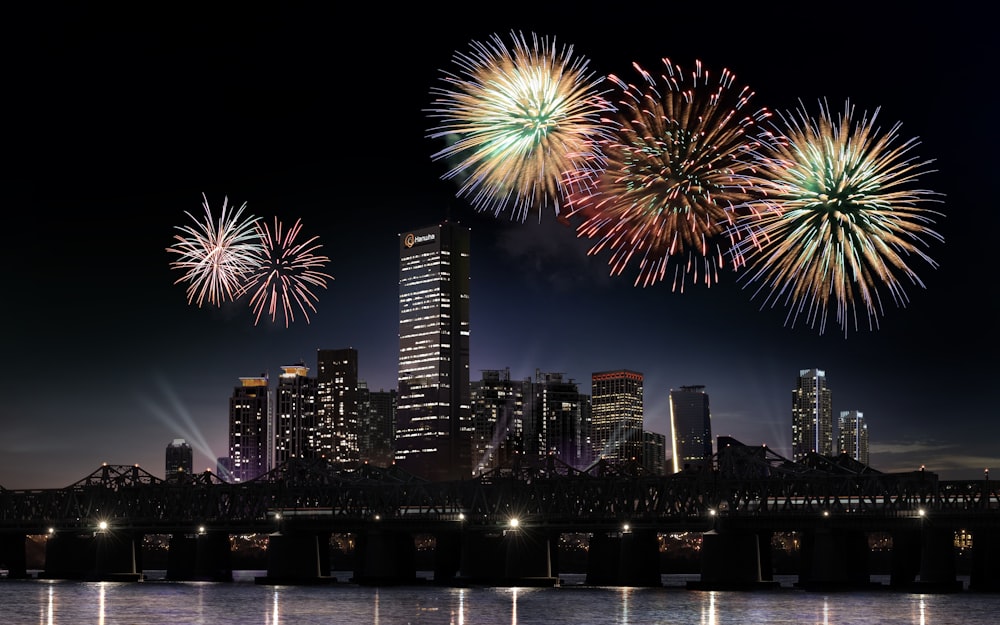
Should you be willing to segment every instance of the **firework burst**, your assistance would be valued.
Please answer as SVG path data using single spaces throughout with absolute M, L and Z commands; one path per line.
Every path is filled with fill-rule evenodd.
M 176 227 L 184 234 L 175 235 L 175 243 L 167 248 L 167 252 L 178 255 L 178 259 L 170 263 L 171 268 L 181 270 L 185 272 L 174 284 L 189 283 L 186 291 L 189 305 L 196 301 L 200 308 L 206 300 L 209 304 L 221 306 L 225 300 L 236 300 L 243 294 L 245 277 L 254 267 L 261 248 L 260 237 L 255 226 L 258 218 L 253 216 L 242 217 L 247 204 L 232 212 L 225 197 L 218 221 L 214 220 L 207 198 L 203 195 L 204 220 L 200 221 L 189 212 L 185 212 L 196 224 Z
M 759 164 L 764 198 L 751 203 L 752 213 L 739 219 L 740 243 L 734 248 L 736 264 L 748 266 L 745 286 L 759 284 L 753 296 L 765 293 L 764 306 L 780 302 L 789 308 L 786 325 L 794 325 L 800 314 L 823 334 L 831 307 L 846 337 L 850 325 L 857 331 L 860 312 L 866 316 L 870 330 L 876 329 L 883 310 L 883 290 L 901 308 L 909 302 L 903 282 L 925 286 L 907 261 L 919 258 L 935 269 L 938 265 L 923 250 L 932 240 L 943 242 L 943 237 L 930 228 L 940 213 L 926 208 L 927 202 L 938 202 L 936 193 L 914 187 L 932 161 L 922 161 L 911 153 L 918 144 L 917 139 L 901 140 L 899 122 L 884 133 L 876 126 L 879 109 L 854 121 L 854 107 L 847 101 L 844 111 L 834 119 L 825 103 L 820 101 L 818 117 L 811 117 L 801 102 L 798 110 L 780 115 L 782 125 L 762 149 Z
M 255 326 L 266 308 L 273 323 L 281 309 L 287 327 L 295 318 L 295 309 L 299 308 L 308 324 L 310 311 L 317 312 L 314 303 L 319 299 L 310 288 L 315 287 L 326 288 L 326 282 L 334 278 L 321 271 L 329 261 L 328 257 L 314 254 L 322 246 L 317 243 L 318 237 L 313 237 L 303 242 L 296 242 L 301 230 L 301 220 L 297 220 L 293 226 L 286 231 L 276 217 L 273 231 L 265 224 L 257 223 L 257 231 L 262 243 L 255 260 L 255 268 L 249 275 L 245 287 L 246 291 L 251 293 L 250 307 L 255 312 Z
M 509 209 L 513 218 L 524 222 L 531 211 L 541 213 L 551 207 L 558 216 L 563 202 L 583 173 L 602 165 L 596 141 L 607 133 L 601 115 L 614 109 L 598 89 L 601 80 L 588 71 L 588 59 L 573 55 L 573 46 L 556 47 L 555 40 L 532 34 L 530 40 L 512 31 L 513 51 L 496 34 L 487 42 L 472 41 L 470 53 L 455 53 L 453 58 L 457 71 L 442 71 L 444 86 L 432 89 L 433 106 L 425 112 L 439 124 L 430 130 L 429 138 L 446 140 L 448 146 L 432 155 L 432 160 L 447 159 L 451 168 L 441 178 L 459 182 L 458 196 L 467 198 L 477 211 L 491 211 L 497 216 Z
M 589 254 L 610 250 L 611 275 L 619 275 L 632 263 L 639 264 L 635 286 L 671 279 L 674 290 L 683 291 L 686 280 L 711 286 L 724 262 L 723 236 L 737 209 L 751 198 L 753 153 L 758 146 L 751 137 L 755 124 L 769 115 L 766 109 L 747 112 L 753 91 L 735 87 L 735 75 L 725 68 L 714 81 L 699 61 L 689 76 L 664 57 L 665 72 L 660 81 L 637 64 L 632 64 L 642 78 L 638 87 L 615 76 L 608 76 L 622 93 L 612 135 L 600 142 L 607 166 L 591 177 L 590 186 L 570 197 L 571 217 L 582 217 L 576 234 L 596 241 Z

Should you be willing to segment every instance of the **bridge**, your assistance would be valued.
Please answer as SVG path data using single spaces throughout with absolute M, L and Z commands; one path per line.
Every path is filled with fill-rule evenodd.
M 328 543 L 332 533 L 355 536 L 354 583 L 416 583 L 415 536 L 434 537 L 434 584 L 558 585 L 558 538 L 565 533 L 589 534 L 587 583 L 600 585 L 659 586 L 658 535 L 685 532 L 701 532 L 701 579 L 692 588 L 773 588 L 770 537 L 777 532 L 797 532 L 801 537 L 799 583 L 802 588 L 869 587 L 867 535 L 876 531 L 893 536 L 891 588 L 927 591 L 961 590 L 956 574 L 954 536 L 959 529 L 973 536 L 973 566 L 969 590 L 999 591 L 1000 583 L 1000 486 L 990 480 L 942 481 L 932 472 L 881 473 L 848 458 L 814 455 L 792 463 L 766 447 L 749 447 L 729 438 L 713 459 L 713 471 L 647 475 L 638 464 L 600 462 L 583 471 L 554 459 L 499 468 L 471 479 L 451 482 L 427 482 L 395 467 L 294 460 L 251 482 L 227 483 L 210 472 L 160 479 L 133 465 L 104 465 L 65 489 L 0 490 L 0 560 L 10 577 L 26 577 L 25 541 L 28 535 L 46 535 L 45 569 L 37 575 L 48 578 L 141 580 L 141 542 L 147 534 L 170 535 L 167 578 L 231 581 L 230 536 L 248 534 L 267 535 L 268 574 L 258 581 L 272 583 L 331 583 Z

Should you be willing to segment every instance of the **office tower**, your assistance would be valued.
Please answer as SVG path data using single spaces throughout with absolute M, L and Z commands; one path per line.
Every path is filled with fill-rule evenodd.
M 166 447 L 165 458 L 165 476 L 167 479 L 182 474 L 191 474 L 193 470 L 193 452 L 192 448 L 185 439 L 175 439 Z
M 643 374 L 628 370 L 619 370 L 593 373 L 591 394 L 594 448 L 598 458 L 620 461 L 634 460 L 641 461 L 643 438 Z
M 642 465 L 646 472 L 652 475 L 666 475 L 666 435 L 650 431 L 643 431 L 643 448 Z
M 481 380 L 471 382 L 471 393 L 473 432 L 473 447 L 472 458 L 475 473 L 480 473 L 499 467 L 508 467 L 517 459 L 523 457 L 525 402 L 530 402 L 530 380 L 511 380 L 509 367 L 503 370 L 483 370 Z
M 706 471 L 712 469 L 712 437 L 709 398 L 704 386 L 691 385 L 670 390 L 669 397 L 672 440 L 673 472 L 688 471 Z
M 288 366 L 283 366 L 278 382 L 275 398 L 275 441 L 274 460 L 276 467 L 293 459 L 309 459 L 321 457 L 317 426 L 316 402 L 317 398 L 317 383 L 315 378 L 308 376 L 309 369 L 303 362 Z
M 357 462 L 360 458 L 359 440 L 360 432 L 358 364 L 358 351 L 352 348 L 317 350 L 317 429 L 321 455 L 333 462 Z
M 272 397 L 268 376 L 263 375 L 254 377 L 239 377 L 240 385 L 235 387 L 229 402 L 229 475 L 226 481 L 243 482 L 254 479 L 268 472 L 273 466 L 273 418 Z
M 818 369 L 804 369 L 799 372 L 797 383 L 792 396 L 792 459 L 796 462 L 803 460 L 809 452 L 827 456 L 833 456 L 833 425 L 832 394 L 827 384 L 825 371 Z
M 397 389 L 371 391 L 365 381 L 359 381 L 359 403 L 360 426 L 359 451 L 361 460 L 382 467 L 389 467 L 393 462 L 393 445 L 395 426 L 397 399 Z
M 582 470 L 593 461 L 592 424 L 587 420 L 588 411 L 582 408 L 578 384 L 572 379 L 564 380 L 562 373 L 544 373 L 536 369 L 535 378 L 531 388 L 530 408 L 526 408 L 525 455 L 530 458 L 543 458 L 547 456 L 554 456 L 566 464 Z
M 399 239 L 400 270 L 399 275 L 399 360 L 395 456 L 397 464 L 415 475 L 431 480 L 463 479 L 472 476 L 472 435 L 469 362 L 469 330 L 470 234 L 468 229 L 455 223 L 443 223 L 403 233 Z
M 838 445 L 840 452 L 845 454 L 869 467 L 869 446 L 868 429 L 862 412 L 857 410 L 840 411 L 838 423 Z

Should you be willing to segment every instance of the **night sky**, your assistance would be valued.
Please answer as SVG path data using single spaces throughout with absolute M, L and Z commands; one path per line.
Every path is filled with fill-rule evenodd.
M 823 368 L 833 393 L 834 411 L 860 409 L 869 425 L 872 467 L 889 473 L 927 467 L 945 479 L 974 479 L 1000 464 L 1000 429 L 995 396 L 997 298 L 991 235 L 997 231 L 994 79 L 996 48 L 988 17 L 946 3 L 932 12 L 890 14 L 863 3 L 785 13 L 712 4 L 684 9 L 676 3 L 580 3 L 450 7 L 433 3 L 398 14 L 384 4 L 360 3 L 347 12 L 235 5 L 227 12 L 71 7 L 1 20 L 4 107 L 0 179 L 6 200 L 0 256 L 4 286 L 0 424 L 0 487 L 14 489 L 67 487 L 105 463 L 138 465 L 162 478 L 165 446 L 178 437 L 195 446 L 195 471 L 212 468 L 227 451 L 227 403 L 241 376 L 277 375 L 284 364 L 315 364 L 317 349 L 358 348 L 360 374 L 372 390 L 395 388 L 398 320 L 398 234 L 449 218 L 472 228 L 471 365 L 473 380 L 485 369 L 509 369 L 516 379 L 558 371 L 589 393 L 592 372 L 626 368 L 645 374 L 645 429 L 669 435 L 668 392 L 681 385 L 704 385 L 710 397 L 713 431 L 791 457 L 791 395 L 800 369 Z M 629 72 L 632 61 L 657 70 L 665 56 L 689 71 L 698 59 L 714 72 L 726 67 L 754 91 L 753 105 L 778 111 L 826 99 L 835 112 L 849 99 L 859 110 L 879 111 L 884 128 L 902 121 L 901 137 L 919 139 L 916 155 L 935 162 L 919 186 L 945 195 L 935 228 L 946 240 L 926 249 L 940 267 L 912 262 L 927 288 L 908 287 L 905 309 L 888 302 L 880 329 L 843 332 L 832 322 L 823 334 L 805 324 L 785 325 L 785 308 L 765 309 L 725 271 L 719 284 L 672 293 L 669 283 L 633 287 L 634 273 L 610 277 L 606 255 L 586 256 L 590 243 L 548 212 L 521 222 L 475 211 L 431 157 L 443 144 L 428 138 L 430 93 L 457 50 L 511 31 L 547 35 L 573 47 L 597 76 Z M 166 249 L 190 212 L 201 216 L 203 192 L 215 212 L 227 200 L 268 221 L 302 219 L 303 236 L 317 236 L 332 277 L 309 321 L 255 323 L 245 299 L 219 307 L 189 305 Z

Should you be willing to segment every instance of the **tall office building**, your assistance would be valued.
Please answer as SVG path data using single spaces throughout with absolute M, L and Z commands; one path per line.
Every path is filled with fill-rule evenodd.
M 692 385 L 670 390 L 669 397 L 672 440 L 673 472 L 688 471 L 708 471 L 712 469 L 712 437 L 709 398 L 704 386 Z
M 227 481 L 242 482 L 254 479 L 268 472 L 273 466 L 273 445 L 272 396 L 267 375 L 253 377 L 241 377 L 239 386 L 235 387 L 229 402 L 229 456 Z
M 357 462 L 360 458 L 360 434 L 358 352 L 353 348 L 317 350 L 317 373 L 316 377 L 317 399 L 317 429 L 321 455 L 333 462 Z
M 190 475 L 193 470 L 193 450 L 189 443 L 184 439 L 173 439 L 167 446 L 165 453 L 165 478 L 170 479 L 179 475 L 186 474 Z
M 583 469 L 593 462 L 593 432 L 588 409 L 582 404 L 578 385 L 573 379 L 564 379 L 562 373 L 546 373 L 536 370 L 535 379 L 531 387 L 531 397 L 526 412 L 525 452 L 528 457 L 539 458 L 554 456 L 574 468 Z
M 818 369 L 804 369 L 799 372 L 797 385 L 792 394 L 792 459 L 796 462 L 803 460 L 809 452 L 827 456 L 833 456 L 833 425 L 832 392 L 827 386 L 825 371 Z
M 471 391 L 473 430 L 473 465 L 476 473 L 508 465 L 515 459 L 523 456 L 525 427 L 524 422 L 526 401 L 530 403 L 530 380 L 511 380 L 509 368 L 502 370 L 483 370 L 481 380 L 471 382 Z
M 440 224 L 402 233 L 399 239 L 399 361 L 395 458 L 398 465 L 415 475 L 431 480 L 464 479 L 473 475 L 469 355 L 470 231 L 459 224 L 444 222 Z
M 309 369 L 303 362 L 293 365 L 283 366 L 278 382 L 276 393 L 274 460 L 276 467 L 293 459 L 309 459 L 321 457 L 321 453 L 317 428 L 317 383 L 315 378 L 308 376 Z
M 641 461 L 643 454 L 643 374 L 628 370 L 593 372 L 591 396 L 594 450 L 598 458 L 619 461 L 635 460 Z
M 393 453 L 393 446 L 397 401 L 397 389 L 371 391 L 365 381 L 359 381 L 359 406 L 360 424 L 359 451 L 361 460 L 382 467 L 388 467 L 394 462 Z
M 642 465 L 646 472 L 652 475 L 662 475 L 666 474 L 666 435 L 646 430 L 643 434 L 644 439 Z
M 868 428 L 862 412 L 858 410 L 840 411 L 838 423 L 838 445 L 840 452 L 845 454 L 869 467 L 869 447 Z

